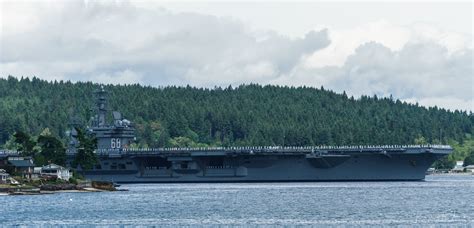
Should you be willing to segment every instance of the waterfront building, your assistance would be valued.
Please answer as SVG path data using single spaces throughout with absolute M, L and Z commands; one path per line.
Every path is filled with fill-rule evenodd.
M 474 165 L 469 165 L 465 167 L 466 172 L 474 173 Z
M 69 170 L 69 169 L 66 168 L 55 164 L 48 164 L 50 165 L 43 166 L 41 169 L 41 176 L 52 177 L 59 179 L 65 180 L 69 180 L 72 175 L 71 174 Z
M 8 183 L 8 180 L 10 176 L 4 169 L 0 169 L 0 184 L 4 184 Z
M 465 168 L 463 165 L 464 162 L 462 161 L 456 161 L 456 165 L 455 166 L 451 171 L 451 172 L 458 173 L 464 172 L 464 168 Z
M 8 160 L 9 165 L 13 167 L 13 172 L 23 178 L 30 179 L 32 178 L 34 168 L 34 164 L 32 159 L 31 157 L 15 156 L 10 156 L 9 155 Z

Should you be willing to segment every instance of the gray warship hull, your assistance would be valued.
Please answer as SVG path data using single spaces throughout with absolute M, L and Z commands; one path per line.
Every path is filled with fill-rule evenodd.
M 389 148 L 380 147 L 366 148 L 279 148 L 275 149 L 263 148 L 225 149 L 221 148 L 215 149 L 164 149 L 144 151 L 143 150 L 97 151 L 99 162 L 94 169 L 80 171 L 87 178 L 93 180 L 111 181 L 119 183 L 184 183 L 207 182 L 282 182 L 335 181 L 411 181 L 424 180 L 426 172 L 433 162 L 451 152 L 450 147 L 416 146 L 409 147 Z

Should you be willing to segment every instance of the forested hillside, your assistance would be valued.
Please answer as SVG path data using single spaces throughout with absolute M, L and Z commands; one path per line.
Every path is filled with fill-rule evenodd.
M 364 97 L 357 99 L 325 90 L 312 88 L 250 85 L 243 85 L 236 88 L 220 88 L 208 89 L 189 87 L 171 87 L 158 88 L 135 85 L 118 86 L 108 85 L 104 87 L 109 93 L 109 109 L 121 111 L 126 118 L 133 121 L 138 131 L 138 139 L 141 146 L 208 145 L 324 145 L 359 144 L 407 144 L 417 142 L 444 143 L 451 139 L 461 143 L 466 134 L 472 134 L 474 123 L 474 115 L 458 111 L 452 112 L 437 108 L 426 108 L 402 102 L 388 98 Z M 44 128 L 49 128 L 52 133 L 64 139 L 72 114 L 76 113 L 85 125 L 92 114 L 90 110 L 94 103 L 93 91 L 100 86 L 92 83 L 49 82 L 38 79 L 18 79 L 10 77 L 6 79 L 0 79 L 0 144 L 4 144 L 15 131 L 21 130 L 37 136 Z

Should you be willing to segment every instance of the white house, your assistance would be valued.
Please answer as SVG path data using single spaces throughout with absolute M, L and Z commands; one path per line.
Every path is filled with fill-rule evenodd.
M 41 169 L 41 176 L 52 176 L 58 178 L 58 179 L 67 180 L 72 176 L 69 170 L 69 169 L 66 168 L 55 164 L 48 164 L 50 165 L 43 166 Z
M 474 165 L 469 165 L 465 167 L 466 171 L 469 172 L 474 173 Z
M 457 173 L 462 172 L 464 171 L 463 162 L 464 161 L 456 161 L 456 165 L 455 166 L 451 171 Z
M 7 183 L 10 176 L 9 175 L 5 170 L 1 169 L 0 170 L 0 184 L 5 184 Z
M 12 166 L 14 170 L 13 173 L 16 173 L 20 176 L 27 179 L 31 179 L 33 171 L 34 165 L 33 159 L 31 157 L 15 156 L 9 156 L 8 158 L 8 162 L 10 166 Z

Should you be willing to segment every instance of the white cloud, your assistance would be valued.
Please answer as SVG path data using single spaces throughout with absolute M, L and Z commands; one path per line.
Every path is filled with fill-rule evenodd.
M 362 45 L 356 49 L 354 54 L 349 55 L 342 66 L 324 67 L 313 68 L 303 64 L 296 68 L 289 74 L 277 79 L 274 83 L 321 86 L 337 91 L 347 91 L 349 95 L 359 96 L 364 95 L 393 96 L 400 99 L 412 102 L 417 101 L 421 104 L 431 106 L 437 105 L 445 108 L 467 110 L 474 110 L 472 105 L 474 96 L 473 88 L 474 84 L 473 53 L 472 48 L 450 54 L 447 48 L 439 44 L 430 42 L 418 43 L 407 43 L 398 51 L 393 51 L 380 43 L 371 42 Z
M 357 47 L 365 43 L 373 41 L 383 45 L 394 51 L 399 51 L 408 43 L 437 43 L 447 48 L 449 55 L 473 47 L 473 38 L 465 34 L 446 31 L 439 28 L 433 25 L 419 22 L 406 26 L 395 25 L 383 20 L 351 28 L 343 29 L 329 29 L 329 37 L 332 44 L 320 51 L 315 52 L 307 60 L 306 64 L 310 67 L 341 66 L 345 63 L 347 57 L 353 54 Z
M 132 71 L 128 69 L 125 70 L 120 72 L 115 72 L 111 74 L 102 73 L 98 75 L 93 75 L 85 80 L 95 81 L 96 82 L 106 84 L 124 85 L 127 84 L 142 84 L 142 75 L 138 73 Z
M 375 22 L 349 29 L 331 29 L 329 34 L 331 42 L 329 46 L 322 50 L 314 53 L 309 59 L 308 57 L 306 64 L 311 67 L 338 66 L 342 66 L 349 55 L 353 54 L 356 48 L 362 44 L 367 42 L 374 41 L 381 43 L 390 48 L 396 50 L 400 49 L 409 39 L 409 32 L 405 29 L 401 27 L 392 25 L 384 21 Z
M 253 81 L 264 83 L 268 79 L 289 71 L 305 56 L 329 44 L 326 30 L 308 32 L 303 38 L 291 38 L 270 31 L 257 34 L 247 30 L 246 26 L 235 20 L 191 13 L 172 13 L 163 9 L 150 10 L 142 8 L 136 8 L 124 2 L 66 2 L 63 6 L 35 13 L 38 26 L 23 28 L 21 32 L 9 32 L 1 35 L 2 53 L 0 57 L 1 75 L 31 76 L 35 75 L 47 79 L 55 78 L 77 80 L 92 79 L 97 82 L 130 81 L 131 77 L 121 78 L 122 73 L 129 71 L 140 76 L 139 80 L 145 84 L 154 85 L 176 84 L 181 85 L 192 83 L 199 86 L 207 86 L 237 84 Z M 37 4 L 41 9 L 46 7 L 40 3 L 29 3 L 33 5 Z M 11 9 L 18 5 L 12 4 Z
M 309 31 L 303 36 L 255 28 L 232 17 L 221 17 L 181 11 L 174 12 L 158 7 L 135 7 L 138 2 L 105 1 L 27 2 L 5 1 L 1 3 L 0 76 L 35 76 L 49 80 L 90 80 L 102 83 L 124 84 L 137 83 L 154 86 L 165 85 L 191 85 L 208 87 L 234 85 L 249 83 L 321 86 L 340 92 L 344 90 L 350 95 L 374 94 L 385 96 L 392 94 L 396 98 L 408 101 L 417 101 L 421 104 L 472 110 L 473 86 L 472 35 L 448 31 L 428 23 L 415 22 L 403 25 L 394 24 L 380 18 L 374 22 L 341 28 L 341 26 Z M 305 21 L 305 26 L 319 27 L 316 22 Z M 332 15 L 340 19 L 341 15 L 325 12 L 326 17 Z M 285 17 L 286 23 L 298 25 Z
M 427 107 L 434 107 L 436 106 L 440 108 L 443 108 L 451 110 L 465 110 L 465 107 L 468 107 L 469 110 L 474 110 L 474 101 L 473 99 L 469 100 L 465 100 L 457 98 L 449 97 L 435 97 L 433 98 L 424 98 L 420 99 L 416 98 L 403 99 L 404 102 L 406 102 L 414 104 L 418 103 L 420 105 Z

